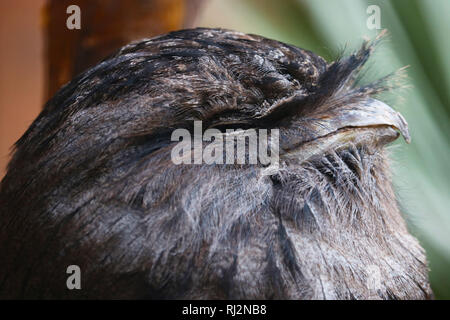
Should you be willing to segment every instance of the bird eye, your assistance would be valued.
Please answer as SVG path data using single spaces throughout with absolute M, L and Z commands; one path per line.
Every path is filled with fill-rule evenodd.
M 240 130 L 238 129 L 245 130 L 250 129 L 254 127 L 254 126 L 248 123 L 226 123 L 228 124 L 222 123 L 224 124 L 213 125 L 208 128 L 212 128 L 220 130 L 222 133 L 226 133 L 227 130 Z

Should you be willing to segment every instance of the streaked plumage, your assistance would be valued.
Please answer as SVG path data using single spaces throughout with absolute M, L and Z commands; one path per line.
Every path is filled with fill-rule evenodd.
M 330 64 L 314 53 L 259 36 L 218 29 L 195 29 L 180 31 L 128 45 L 111 57 L 71 81 L 52 98 L 18 143 L 0 190 L 0 298 L 69 298 L 322 299 L 420 299 L 432 297 L 424 251 L 407 229 L 392 188 L 384 145 L 398 137 L 397 128 L 407 138 L 407 128 L 402 117 L 392 112 L 390 125 L 378 125 L 377 103 L 371 97 L 385 89 L 384 80 L 361 88 L 355 84 L 355 79 L 374 47 L 366 42 L 357 53 Z M 275 172 L 265 175 L 263 166 L 243 165 L 174 165 L 170 159 L 170 133 L 177 128 L 191 128 L 193 120 L 202 120 L 205 127 L 280 128 L 281 165 Z M 71 264 L 80 265 L 82 272 L 82 290 L 67 290 L 65 270 Z M 350 142 L 342 143 L 340 138 L 325 150 L 320 149 L 337 131 L 340 136 L 351 134 Z M 357 117 L 349 117 L 350 110 L 356 112 Z

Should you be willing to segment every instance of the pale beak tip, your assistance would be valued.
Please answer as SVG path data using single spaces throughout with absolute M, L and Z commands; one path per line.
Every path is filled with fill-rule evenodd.
M 398 128 L 404 138 L 405 142 L 409 144 L 411 143 L 411 137 L 409 132 L 408 125 L 404 117 L 398 112 L 397 111 L 397 115 L 400 120 L 399 128 Z

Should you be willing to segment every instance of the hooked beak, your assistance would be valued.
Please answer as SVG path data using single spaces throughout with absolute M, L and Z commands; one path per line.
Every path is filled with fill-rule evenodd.
M 344 128 L 372 127 L 381 126 L 389 126 L 401 133 L 407 143 L 410 143 L 411 140 L 408 128 L 408 124 L 402 115 L 383 102 L 375 99 L 370 98 L 363 102 L 361 102 L 356 105 L 351 105 L 347 108 L 343 108 L 337 111 L 337 114 L 332 117 L 325 120 L 328 133 Z
M 383 102 L 370 98 L 362 102 L 340 108 L 334 111 L 332 115 L 319 116 L 315 122 L 310 124 L 315 132 L 317 138 L 301 144 L 301 145 L 287 151 L 284 156 L 290 158 L 296 158 L 304 161 L 314 155 L 323 153 L 329 150 L 337 150 L 345 147 L 350 144 L 357 145 L 373 145 L 382 146 L 395 140 L 401 134 L 407 143 L 410 143 L 411 139 L 406 121 L 402 115 Z

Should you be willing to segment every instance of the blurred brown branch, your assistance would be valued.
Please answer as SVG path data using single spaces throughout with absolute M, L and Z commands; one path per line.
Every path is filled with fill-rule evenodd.
M 96 0 L 48 0 L 44 12 L 46 63 L 45 71 L 46 79 L 46 99 L 50 98 L 61 86 L 69 81 L 76 75 L 97 63 L 125 44 L 137 39 L 150 37 L 170 31 L 191 26 L 195 18 L 203 0 L 112 0 L 108 1 Z M 71 5 L 78 5 L 81 10 L 81 29 L 75 29 L 71 30 L 66 27 L 66 21 L 70 14 L 66 13 L 67 7 Z

